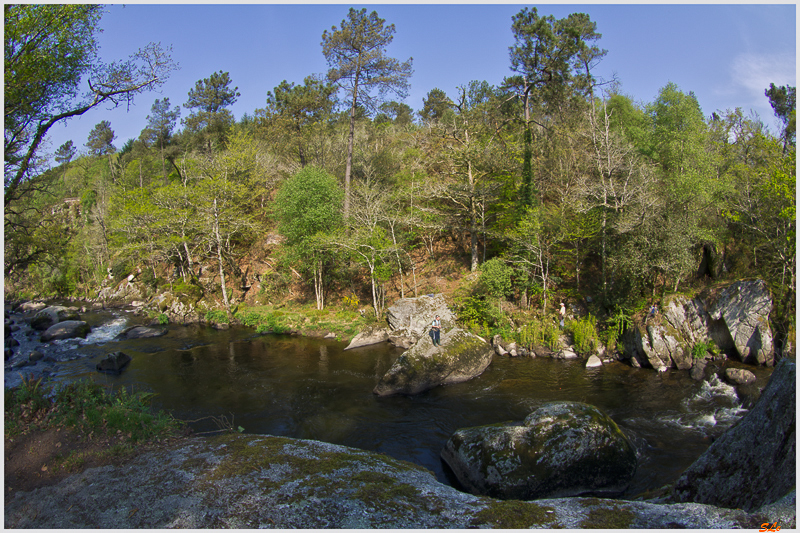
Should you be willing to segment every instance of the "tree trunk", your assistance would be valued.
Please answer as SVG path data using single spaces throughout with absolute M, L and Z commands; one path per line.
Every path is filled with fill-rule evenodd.
M 345 174 L 345 192 L 343 216 L 346 221 L 349 218 L 350 204 L 350 192 L 353 146 L 354 148 L 354 141 L 356 114 L 357 99 L 358 77 L 356 77 L 353 89 L 352 98 L 352 103 L 350 111 L 350 120 L 346 163 Z
M 470 246 L 471 256 L 470 271 L 473 272 L 477 270 L 478 264 L 478 255 L 477 236 L 478 232 L 477 225 L 477 216 L 475 202 L 475 194 L 474 179 L 472 170 L 471 160 L 468 164 L 468 177 L 470 189 L 469 208 L 470 206 Z
M 214 225 L 215 237 L 217 248 L 217 256 L 219 267 L 219 271 L 221 282 L 221 286 L 223 295 L 223 299 L 229 321 L 233 319 L 233 318 L 227 293 L 226 284 L 224 273 L 222 250 L 222 241 L 219 229 L 219 218 L 217 200 L 215 197 L 214 202 Z

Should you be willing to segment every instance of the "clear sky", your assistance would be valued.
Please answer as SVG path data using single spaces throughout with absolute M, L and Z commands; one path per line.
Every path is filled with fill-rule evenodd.
M 763 92 L 770 84 L 796 86 L 796 4 L 515 4 L 158 4 L 109 5 L 101 21 L 100 54 L 104 61 L 122 60 L 150 41 L 172 46 L 173 58 L 181 67 L 159 91 L 139 95 L 132 110 L 98 108 L 49 131 L 51 153 L 69 139 L 83 152 L 91 128 L 102 120 L 109 120 L 116 135 L 114 143 L 118 148 L 142 131 L 154 99 L 168 97 L 172 106 L 184 104 L 194 83 L 220 70 L 227 71 L 242 97 L 231 108 L 237 120 L 244 114 L 265 106 L 266 94 L 283 80 L 300 84 L 310 74 L 325 74 L 328 69 L 320 44 L 323 31 L 340 25 L 350 7 L 374 10 L 397 30 L 387 53 L 401 61 L 413 57 L 410 95 L 405 102 L 417 112 L 430 89 L 440 88 L 453 97 L 457 87 L 479 79 L 498 86 L 510 74 L 509 47 L 513 45 L 511 17 L 527 6 L 536 6 L 540 14 L 562 18 L 574 12 L 587 12 L 602 37 L 597 44 L 608 52 L 594 73 L 604 79 L 617 75 L 622 91 L 639 103 L 650 103 L 669 81 L 685 92 L 694 91 L 705 115 L 737 107 L 757 113 L 771 128 L 778 124 Z M 190 110 L 182 108 L 180 117 L 185 118 Z

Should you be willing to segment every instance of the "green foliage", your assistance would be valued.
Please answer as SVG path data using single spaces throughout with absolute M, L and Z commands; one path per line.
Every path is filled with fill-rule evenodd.
M 217 323 L 227 323 L 228 321 L 227 314 L 224 310 L 214 309 L 206 312 L 205 319 L 210 322 Z
M 533 320 L 520 328 L 519 332 L 514 335 L 515 340 L 520 344 L 530 349 L 536 346 L 543 346 L 548 348 L 554 350 L 558 347 L 558 343 L 561 332 L 557 324 L 550 320 Z
M 495 298 L 502 298 L 510 294 L 512 287 L 512 277 L 513 269 L 505 264 L 503 260 L 499 258 L 494 258 L 487 261 L 480 266 L 480 271 L 479 282 L 485 289 L 488 294 Z
M 692 355 L 694 359 L 703 359 L 706 355 L 710 354 L 715 356 L 719 355 L 720 351 L 716 345 L 713 340 L 708 340 L 704 341 L 700 341 L 693 346 L 692 351 Z
M 469 295 L 471 296 L 454 297 L 454 304 L 456 313 L 460 322 L 469 330 L 484 335 L 488 335 L 492 328 L 496 327 L 503 320 L 503 316 L 497 307 L 493 305 L 482 295 Z
M 27 380 L 16 388 L 5 390 L 5 431 L 21 431 L 27 428 L 29 422 L 34 421 L 41 428 L 63 425 L 77 428 L 84 432 L 104 433 L 110 435 L 123 432 L 131 442 L 136 442 L 175 435 L 183 424 L 163 412 L 153 412 L 150 408 L 151 393 L 132 393 L 123 388 L 114 394 L 106 391 L 101 385 L 88 381 L 79 381 L 54 389 L 41 386 L 40 381 Z
M 599 340 L 596 324 L 596 318 L 590 314 L 587 317 L 583 317 L 576 321 L 571 321 L 566 325 L 568 331 L 573 335 L 573 342 L 576 348 L 579 353 L 587 353 L 593 350 L 597 347 Z

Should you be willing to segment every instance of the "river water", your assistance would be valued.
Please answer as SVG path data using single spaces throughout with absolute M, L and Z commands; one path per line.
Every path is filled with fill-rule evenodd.
M 624 497 L 629 498 L 672 482 L 722 433 L 745 414 L 769 379 L 771 369 L 725 363 L 751 370 L 759 377 L 755 385 L 737 390 L 712 375 L 704 381 L 691 380 L 688 371 L 673 370 L 662 373 L 615 363 L 588 370 L 581 361 L 496 357 L 483 375 L 462 384 L 439 387 L 415 396 L 376 397 L 371 391 L 402 351 L 385 344 L 344 351 L 345 343 L 329 340 L 257 334 L 247 327 L 221 331 L 199 326 L 169 326 L 169 334 L 160 338 L 119 341 L 112 340 L 124 328 L 139 321 L 123 311 L 95 313 L 86 318 L 96 325 L 87 340 L 56 341 L 59 347 L 80 357 L 55 367 L 53 379 L 63 382 L 87 378 L 116 389 L 120 387 L 157 393 L 153 404 L 190 423 L 196 433 L 217 430 L 220 417 L 247 432 L 318 440 L 379 452 L 427 467 L 444 483 L 458 485 L 438 456 L 450 435 L 459 428 L 521 420 L 543 403 L 560 400 L 581 401 L 597 406 L 613 418 L 634 443 L 640 460 L 637 473 Z M 106 354 L 120 349 L 132 357 L 132 362 L 119 377 L 95 372 L 95 364 Z

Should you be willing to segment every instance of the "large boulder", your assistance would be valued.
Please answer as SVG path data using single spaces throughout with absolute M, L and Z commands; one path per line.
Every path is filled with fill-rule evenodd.
M 80 318 L 77 310 L 61 306 L 49 306 L 36 313 L 31 320 L 31 328 L 38 330 L 43 331 L 60 322 L 66 321 L 79 320 Z
M 796 486 L 796 374 L 795 363 L 784 358 L 776 367 L 767 386 L 754 407 L 746 416 L 714 442 L 680 477 L 673 486 L 673 498 L 680 502 L 696 502 L 731 508 L 753 510 L 776 501 L 791 491 Z
M 452 435 L 441 454 L 442 459 L 447 463 L 462 486 L 472 493 L 504 499 L 526 500 L 587 494 L 602 495 L 618 495 L 626 489 L 636 470 L 637 460 L 634 448 L 612 419 L 595 407 L 580 402 L 554 402 L 544 406 L 529 415 L 521 425 L 499 425 L 462 429 Z
M 435 316 L 439 315 L 443 331 L 455 327 L 455 316 L 447 305 L 442 294 L 437 295 L 423 296 L 416 298 L 407 298 L 401 299 L 387 309 L 386 314 L 391 330 L 405 330 L 405 335 L 414 337 L 418 339 L 426 335 Z
M 383 396 L 397 394 L 413 395 L 440 385 L 464 382 L 481 374 L 491 362 L 493 353 L 491 346 L 484 340 L 457 327 L 441 335 L 440 346 L 434 346 L 429 336 L 424 336 L 410 349 L 403 353 L 381 379 L 373 391 L 376 395 Z
M 48 328 L 40 337 L 41 342 L 49 342 L 55 340 L 59 340 L 80 337 L 85 338 L 92 329 L 85 321 L 75 320 L 67 320 L 54 325 Z
M 715 339 L 722 349 L 731 345 L 735 349 L 735 353 L 741 361 L 771 366 L 774 362 L 774 351 L 772 334 L 769 324 L 769 317 L 772 307 L 772 299 L 766 283 L 762 280 L 741 281 L 726 287 L 708 306 L 710 324 L 721 338 Z
M 347 350 L 369 345 L 371 345 L 386 342 L 389 338 L 390 331 L 386 328 L 372 327 L 356 335 L 345 349 Z

